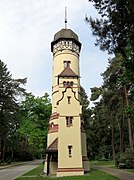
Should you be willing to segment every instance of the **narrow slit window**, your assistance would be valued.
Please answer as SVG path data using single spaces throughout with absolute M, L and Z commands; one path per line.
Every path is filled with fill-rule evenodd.
M 64 64 L 64 68 L 67 67 L 67 61 L 64 61 L 63 64 Z
M 71 104 L 71 96 L 69 96 L 67 97 L 68 101 L 68 104 Z
M 72 156 L 72 145 L 69 145 L 68 148 L 69 158 L 73 157 Z
M 73 125 L 73 117 L 70 117 L 70 126 Z
M 70 63 L 72 62 L 68 61 L 67 62 L 67 67 L 70 67 Z
M 66 117 L 66 126 L 69 126 L 69 117 Z

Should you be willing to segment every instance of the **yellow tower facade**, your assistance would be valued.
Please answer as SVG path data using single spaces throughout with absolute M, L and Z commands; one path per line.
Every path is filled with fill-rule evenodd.
M 46 155 L 47 153 L 44 171 L 48 175 L 66 176 L 77 175 L 82 175 L 86 172 L 90 171 L 89 161 L 87 157 L 86 140 L 86 136 L 83 125 L 84 125 L 84 121 L 82 117 L 81 95 L 80 90 L 80 80 L 79 59 L 81 47 L 81 43 L 80 43 L 77 35 L 70 29 L 65 28 L 61 30 L 55 34 L 54 39 L 51 44 L 51 50 L 53 54 L 53 64 L 52 97 L 52 114 L 49 121 L 49 129 L 48 133 Z

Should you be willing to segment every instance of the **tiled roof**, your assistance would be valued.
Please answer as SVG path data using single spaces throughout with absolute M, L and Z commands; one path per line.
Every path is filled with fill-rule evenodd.
M 58 138 L 56 138 L 50 145 L 46 150 L 46 153 L 53 152 L 57 152 L 58 150 Z
M 62 73 L 57 76 L 62 77 L 79 77 L 79 76 L 75 74 L 73 70 L 69 67 L 67 67 L 61 72 Z

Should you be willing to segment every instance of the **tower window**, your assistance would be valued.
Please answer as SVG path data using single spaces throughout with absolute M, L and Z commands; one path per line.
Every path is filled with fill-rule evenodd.
M 70 83 L 70 86 L 74 86 L 72 85 L 74 84 L 72 80 Z
M 69 81 L 66 82 L 65 80 L 63 83 L 63 87 L 72 87 L 74 85 L 73 81 L 69 82 Z
M 72 62 L 68 61 L 67 62 L 67 67 L 70 67 L 70 63 Z
M 66 81 L 64 81 L 63 84 L 64 87 L 66 87 Z
M 69 156 L 71 159 L 72 155 L 72 145 L 68 145 L 68 150 Z
M 71 116 L 67 117 L 66 118 L 66 126 L 69 127 L 73 125 L 73 117 Z
M 68 104 L 72 103 L 71 102 L 71 96 L 66 97 L 68 98 Z
M 70 67 L 71 62 L 69 61 L 64 61 L 63 64 L 64 64 L 64 68 L 69 67 Z
M 70 86 L 70 82 L 68 80 L 67 85 L 68 86 Z

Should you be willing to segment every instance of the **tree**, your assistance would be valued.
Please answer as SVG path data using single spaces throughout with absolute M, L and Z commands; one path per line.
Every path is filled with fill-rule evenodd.
M 104 73 L 102 74 L 103 78 L 103 84 L 101 87 L 97 88 L 98 87 L 91 88 L 91 100 L 93 101 L 97 100 L 99 101 L 95 103 L 95 106 L 93 111 L 94 117 L 93 115 L 94 124 L 96 125 L 96 129 L 99 128 L 98 133 L 98 138 L 101 143 L 101 147 L 103 143 L 101 141 L 99 131 L 103 131 L 103 135 L 108 137 L 111 136 L 112 141 L 111 145 L 112 149 L 113 159 L 115 158 L 115 154 L 120 151 L 120 152 L 124 152 L 125 148 L 128 148 L 128 139 L 130 131 L 126 129 L 128 128 L 130 121 L 129 123 L 130 118 L 128 121 L 128 125 L 127 127 L 127 123 L 125 123 L 128 118 L 126 115 L 126 104 L 124 86 L 125 77 L 124 74 L 124 70 L 120 64 L 122 63 L 121 59 L 122 57 L 121 56 L 117 56 L 109 61 L 109 65 Z M 132 103 L 131 105 L 131 101 L 133 98 L 133 93 L 132 88 L 133 90 L 133 85 L 130 84 L 131 87 L 128 94 L 129 98 L 130 106 L 133 107 Z M 104 145 L 106 145 L 110 142 L 106 141 L 105 141 Z M 132 117 L 132 113 L 128 114 Z M 131 126 L 132 128 L 133 126 L 133 120 Z M 107 130 L 110 129 L 111 133 Z M 99 148 L 99 143 L 98 145 L 98 150 Z M 103 127 L 103 129 L 100 128 Z M 101 125 L 103 124 L 104 126 Z
M 21 140 L 22 143 L 20 151 L 25 151 L 23 150 L 31 151 L 33 156 L 33 157 L 38 154 L 40 154 L 42 157 L 42 153 L 45 152 L 46 145 L 46 141 L 48 129 L 48 123 L 51 113 L 51 105 L 49 97 L 47 93 L 45 93 L 45 95 L 41 97 L 37 97 L 37 99 L 34 95 L 30 94 L 28 95 L 25 100 L 21 102 L 20 110 L 21 112 L 21 123 L 19 128 L 17 131 L 18 135 L 21 137 L 22 141 Z
M 113 54 L 120 53 L 123 57 L 123 64 L 126 68 L 126 74 L 129 79 L 131 79 L 131 82 L 134 82 L 134 75 L 133 71 L 134 63 L 133 58 L 134 60 L 134 20 L 133 22 L 134 16 L 134 1 L 130 0 L 90 0 L 88 1 L 92 2 L 96 10 L 97 10 L 101 17 L 100 19 L 94 19 L 86 17 L 86 21 L 90 24 L 91 29 L 94 36 L 97 36 L 96 43 L 96 45 L 99 45 L 101 50 L 106 50 L 110 53 L 115 53 Z
M 106 50 L 110 53 L 114 53 L 116 58 L 119 54 L 121 57 L 121 62 L 117 72 L 122 71 L 122 76 L 124 79 L 124 83 L 123 81 L 122 77 L 120 83 L 124 84 L 125 99 L 126 109 L 132 109 L 132 106 L 129 108 L 129 92 L 133 87 L 134 79 L 134 75 L 133 71 L 134 63 L 133 58 L 134 60 L 134 20 L 133 22 L 134 16 L 134 1 L 128 0 L 125 1 L 121 0 L 89 0 L 89 1 L 94 3 L 94 6 L 97 10 L 101 17 L 102 18 L 98 19 L 86 18 L 86 21 L 90 23 L 91 29 L 94 36 L 97 36 L 96 43 L 96 45 L 99 45 L 101 50 Z M 132 119 L 128 118 L 129 140 L 131 149 L 133 149 L 132 129 L 131 120 Z
M 0 59 L 0 125 L 1 129 L 0 134 L 0 147 L 1 157 L 4 161 L 4 157 L 6 148 L 6 142 L 8 142 L 8 139 L 14 134 L 16 130 L 18 125 L 18 121 L 19 121 L 17 117 L 18 110 L 19 108 L 17 99 L 18 95 L 21 95 L 26 93 L 24 88 L 21 87 L 21 85 L 25 85 L 26 81 L 26 77 L 25 79 L 13 79 L 12 76 L 8 70 L 6 65 Z

